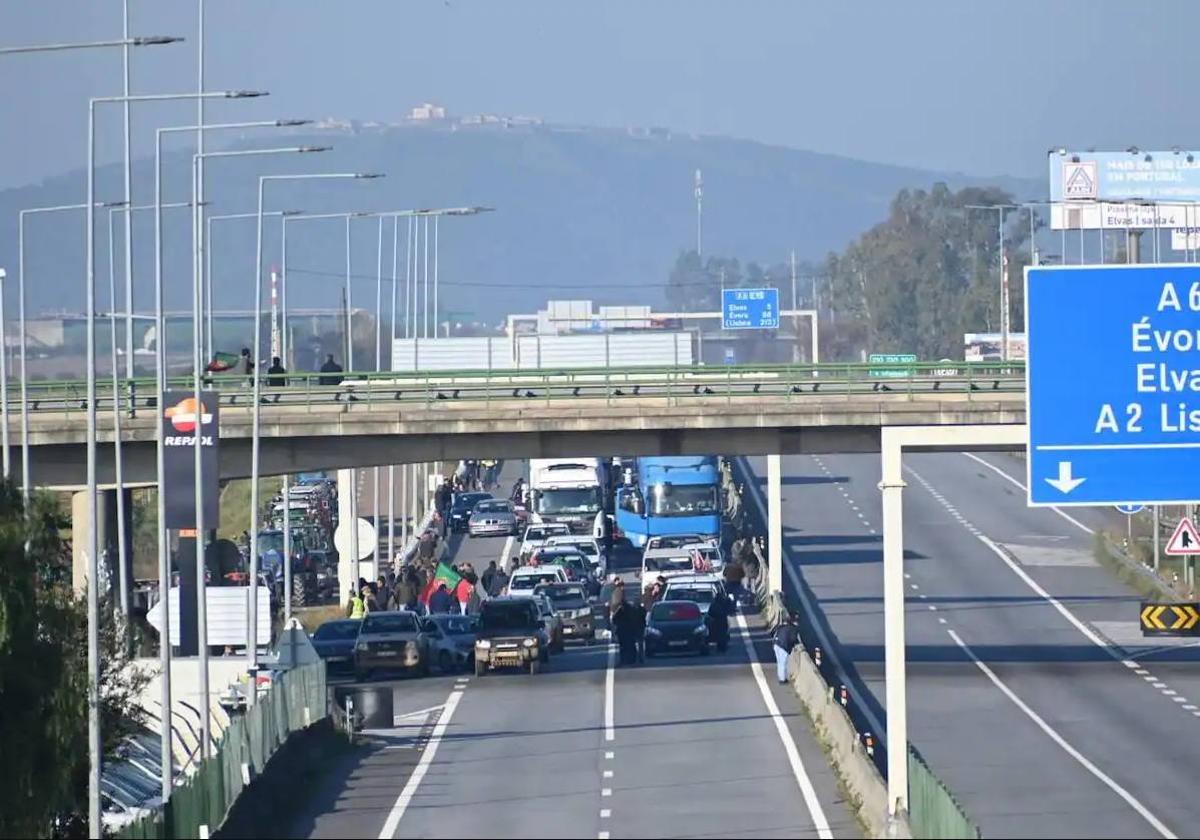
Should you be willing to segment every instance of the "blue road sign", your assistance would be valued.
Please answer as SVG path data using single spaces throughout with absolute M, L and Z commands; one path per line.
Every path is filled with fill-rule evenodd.
M 724 364 L 728 365 L 732 365 L 736 364 L 736 353 L 734 348 L 730 347 L 726 347 L 724 350 Z
M 758 289 L 722 289 L 722 329 L 778 329 L 780 324 L 779 291 L 775 288 L 762 288 Z
M 1116 505 L 1116 509 L 1120 512 L 1129 516 L 1135 515 L 1144 509 L 1144 505 L 1138 504 L 1121 504 Z
M 1185 503 L 1200 500 L 1200 265 L 1134 265 L 1026 268 L 1028 475 L 1030 505 L 1076 505 Z

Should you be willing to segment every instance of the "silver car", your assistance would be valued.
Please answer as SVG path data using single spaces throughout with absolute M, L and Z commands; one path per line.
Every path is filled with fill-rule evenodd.
M 517 516 L 511 501 L 502 499 L 486 499 L 476 503 L 468 522 L 468 532 L 471 537 L 480 536 L 517 535 L 519 531 Z
M 437 614 L 423 619 L 423 631 L 428 641 L 431 661 L 435 663 L 442 673 L 450 673 L 461 668 L 470 669 L 474 656 L 476 633 L 478 622 L 477 616 L 448 614 Z

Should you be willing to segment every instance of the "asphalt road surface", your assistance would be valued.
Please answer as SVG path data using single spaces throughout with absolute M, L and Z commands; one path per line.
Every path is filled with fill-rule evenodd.
M 1094 529 L 1114 515 L 1107 509 L 1029 509 L 1025 502 L 1023 462 L 1011 455 L 924 454 L 905 456 L 904 528 L 906 559 L 909 738 L 989 837 L 1163 837 L 1192 835 L 1200 810 L 1189 765 L 1200 748 L 1200 649 L 1179 640 L 1143 640 L 1138 629 L 1138 597 L 1094 561 Z M 789 591 L 802 590 L 831 661 L 850 687 L 860 719 L 881 732 L 884 713 L 880 474 L 876 454 L 785 457 L 783 499 Z M 765 508 L 765 462 L 750 458 L 756 501 Z
M 615 669 L 610 646 L 570 647 L 539 675 L 495 673 L 479 678 L 464 673 L 376 684 L 392 693 L 394 725 L 369 731 L 363 747 L 329 770 L 316 794 L 298 810 L 286 834 L 305 837 L 861 837 L 795 698 L 773 682 L 772 669 L 750 664 L 769 653 L 755 616 L 750 616 L 744 642 L 736 625 L 729 652 L 704 658 L 656 658 L 652 664 Z M 506 539 L 453 537 L 450 546 L 454 561 L 471 561 L 478 572 L 504 551 Z M 505 495 L 521 465 L 507 465 L 499 493 Z

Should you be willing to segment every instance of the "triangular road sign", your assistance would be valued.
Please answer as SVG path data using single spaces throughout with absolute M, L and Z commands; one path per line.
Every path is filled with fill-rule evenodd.
M 1200 554 L 1200 534 L 1190 519 L 1182 518 L 1167 544 L 1164 552 L 1169 555 L 1183 555 Z

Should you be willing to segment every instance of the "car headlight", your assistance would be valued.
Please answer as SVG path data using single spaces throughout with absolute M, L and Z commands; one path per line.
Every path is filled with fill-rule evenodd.
M 538 643 L 537 638 L 526 638 L 523 642 L 524 647 L 529 648 L 536 647 Z
M 651 636 L 658 637 L 662 637 L 662 632 L 656 628 L 652 627 L 646 627 L 646 635 Z
M 481 639 L 476 641 L 476 647 L 483 649 L 490 649 L 491 645 L 490 640 L 485 639 Z
M 708 631 L 705 625 L 701 624 L 692 631 L 696 635 L 706 635 Z
M 406 644 L 406 650 L 410 652 L 418 650 L 418 645 L 416 641 L 407 641 Z
M 356 646 L 356 650 L 361 652 L 365 652 L 368 650 L 368 646 L 366 642 L 359 642 Z

